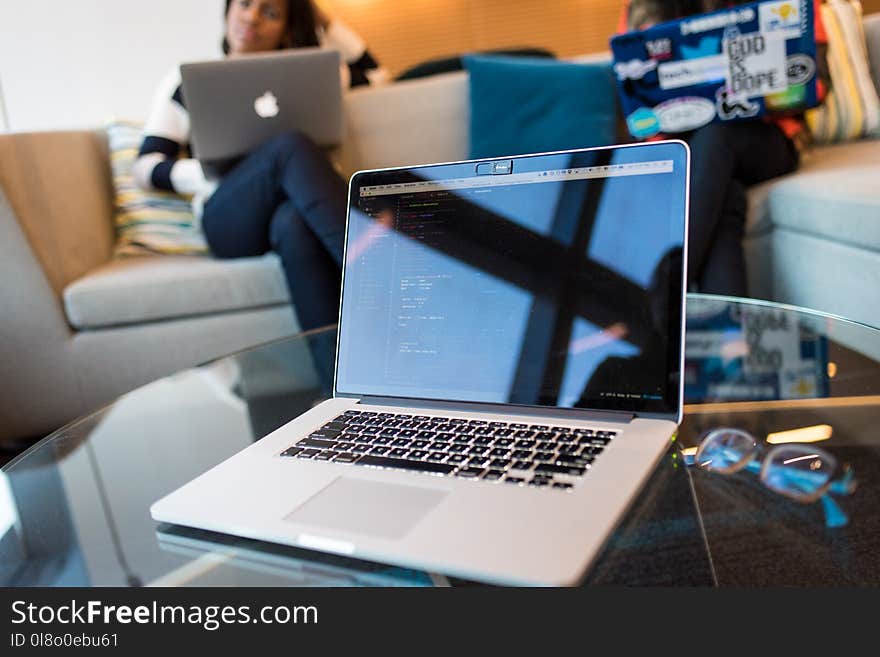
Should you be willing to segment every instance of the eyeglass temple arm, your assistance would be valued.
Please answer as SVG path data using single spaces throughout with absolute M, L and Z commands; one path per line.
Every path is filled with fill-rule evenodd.
M 837 528 L 842 527 L 848 524 L 848 516 L 831 496 L 826 493 L 820 497 L 825 517 L 825 524 L 827 528 Z
M 854 475 L 854 471 L 848 465 L 844 467 L 843 475 L 831 482 L 829 490 L 833 493 L 843 495 L 849 495 L 855 492 L 858 483 Z

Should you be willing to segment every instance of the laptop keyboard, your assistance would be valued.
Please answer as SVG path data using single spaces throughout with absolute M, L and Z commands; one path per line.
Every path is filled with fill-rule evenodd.
M 461 418 L 372 412 L 348 410 L 284 451 L 280 456 L 348 464 L 407 470 L 437 475 L 568 490 L 583 477 L 617 432 L 545 425 L 485 421 Z

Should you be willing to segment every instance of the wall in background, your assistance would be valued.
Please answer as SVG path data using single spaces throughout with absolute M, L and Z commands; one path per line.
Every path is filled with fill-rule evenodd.
M 536 46 L 553 50 L 560 58 L 608 50 L 608 38 L 616 31 L 623 0 L 554 0 L 538 2 L 534 0 L 317 0 L 319 4 L 357 29 L 367 41 L 377 58 L 395 75 L 422 61 L 477 50 L 523 46 Z M 880 0 L 862 0 L 865 14 L 880 10 Z
M 219 54 L 223 0 L 153 0 L 148 3 L 125 0 L 47 0 L 26 3 L 0 0 L 0 79 L 6 107 L 6 124 L 13 131 L 93 127 L 113 117 L 137 120 L 146 118 L 156 85 L 167 71 L 182 61 L 210 58 Z M 606 50 L 608 39 L 616 27 L 622 0 L 338 0 L 317 0 L 324 7 L 362 34 L 379 60 L 394 74 L 425 60 L 478 50 L 528 46 L 546 47 L 562 57 Z M 865 13 L 880 11 L 880 0 L 864 0 Z M 3 128 L 3 110 L 0 106 L 0 132 Z
M 220 52 L 219 37 L 221 33 L 223 0 L 152 0 L 146 3 L 127 0 L 44 0 L 40 2 L 19 2 L 0 0 L 0 74 L 10 130 L 18 131 L 95 126 L 112 117 L 142 120 L 147 115 L 157 83 L 179 61 L 212 57 Z
M 394 74 L 425 60 L 479 50 L 523 46 L 537 46 L 549 49 L 562 57 L 607 50 L 609 35 L 613 34 L 619 17 L 622 0 L 555 0 L 538 2 L 534 0 L 317 0 L 333 15 L 338 16 L 359 31 L 382 64 Z
M 143 121 L 149 110 L 154 89 L 164 74 L 179 62 L 212 57 L 219 53 L 218 38 L 222 30 L 223 0 L 157 0 L 147 3 L 124 0 L 44 0 L 36 4 L 0 0 L 0 73 L 10 130 L 19 131 L 96 126 L 113 117 Z M 473 50 L 529 45 L 547 47 L 561 56 L 604 50 L 618 16 L 619 0 L 340 0 L 319 0 L 320 4 L 364 36 L 375 54 L 393 74 L 426 59 Z
M 5 104 L 3 93 L 2 82 L 2 78 L 0 78 L 0 133 L 6 132 L 9 128 L 8 127 L 8 122 L 6 117 Z

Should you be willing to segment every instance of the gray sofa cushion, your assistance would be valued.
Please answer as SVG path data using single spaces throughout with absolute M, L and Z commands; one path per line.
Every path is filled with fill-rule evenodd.
M 817 194 L 809 203 L 814 205 L 819 198 L 825 201 L 838 198 L 846 201 L 854 191 L 865 190 L 866 179 L 858 172 L 865 170 L 873 171 L 876 181 L 877 169 L 880 165 L 880 140 L 866 140 L 814 148 L 806 153 L 799 169 L 791 175 L 778 178 L 750 188 L 747 234 L 751 237 L 768 233 L 777 225 L 791 225 L 790 214 L 785 211 L 787 200 L 797 193 Z M 850 227 L 843 225 L 849 223 L 841 217 L 826 229 L 808 230 L 813 233 L 826 235 L 833 240 L 849 234 Z M 819 212 L 820 207 L 814 207 L 812 216 Z M 807 224 L 797 223 L 804 229 Z M 835 191 L 834 185 L 842 187 Z M 856 235 L 860 229 L 855 227 Z
M 775 226 L 789 229 L 860 248 L 880 252 L 880 197 L 877 193 L 877 186 L 880 181 L 880 165 L 855 167 L 836 171 L 806 173 L 794 177 L 776 186 L 768 199 Z
M 94 270 L 66 287 L 63 297 L 68 321 L 75 329 L 85 330 L 220 313 L 241 311 L 289 303 L 289 295 L 279 259 L 274 253 L 262 257 L 225 260 L 195 256 L 152 256 L 114 260 Z
M 823 238 L 788 230 L 779 230 L 774 234 L 772 252 L 774 270 L 773 299 L 796 305 L 820 310 L 880 328 L 880 312 L 873 300 L 880 285 L 880 254 Z M 863 343 L 857 349 L 869 352 L 874 348 Z

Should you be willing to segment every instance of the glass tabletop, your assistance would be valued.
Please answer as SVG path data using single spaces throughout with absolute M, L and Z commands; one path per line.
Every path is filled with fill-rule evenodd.
M 765 302 L 690 295 L 687 310 L 684 419 L 677 438 L 591 568 L 586 585 L 817 586 L 875 586 L 880 584 L 880 442 L 876 428 L 880 403 L 880 331 L 831 316 Z M 155 523 L 148 512 L 153 502 L 327 398 L 313 362 L 334 355 L 336 331 L 330 327 L 245 351 L 163 378 L 123 396 L 113 404 L 50 435 L 4 468 L 0 477 L 0 584 L 10 586 L 435 586 L 472 584 L 443 576 Z M 836 500 L 850 520 L 844 527 L 829 527 L 821 504 L 799 504 L 769 490 L 749 471 L 726 477 L 684 466 L 681 449 L 693 448 L 706 430 L 726 426 L 744 429 L 769 442 L 819 441 L 820 447 L 852 465 L 859 485 L 854 494 Z

